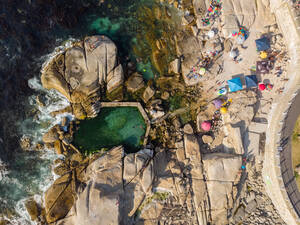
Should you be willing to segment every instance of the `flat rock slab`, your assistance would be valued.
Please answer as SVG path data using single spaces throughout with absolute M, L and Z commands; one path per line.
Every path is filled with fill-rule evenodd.
M 212 153 L 208 154 L 204 154 L 203 158 L 202 159 L 205 171 L 206 171 L 207 175 L 207 180 L 211 180 L 223 182 L 233 182 L 236 180 L 238 172 L 241 168 L 242 162 L 242 156 L 233 154 L 219 153 Z
M 247 132 L 246 132 L 244 136 L 243 143 L 245 150 L 247 153 L 248 154 L 254 155 L 255 157 L 259 157 L 260 153 L 259 149 L 260 135 L 259 133 Z
M 258 123 L 252 122 L 248 128 L 249 131 L 258 133 L 262 133 L 266 131 L 268 124 L 266 123 Z

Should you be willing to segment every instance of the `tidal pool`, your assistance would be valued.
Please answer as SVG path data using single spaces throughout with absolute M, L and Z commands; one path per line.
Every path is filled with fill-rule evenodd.
M 92 153 L 97 151 L 103 148 L 110 148 L 119 145 L 123 145 L 126 152 L 134 152 L 138 150 L 143 143 L 145 133 L 146 129 L 146 124 L 138 108 L 134 107 L 107 107 L 102 108 L 100 112 L 96 118 L 84 120 L 79 125 L 79 130 L 74 134 L 74 138 L 73 142 L 75 146 L 79 148 L 81 152 L 88 153 Z

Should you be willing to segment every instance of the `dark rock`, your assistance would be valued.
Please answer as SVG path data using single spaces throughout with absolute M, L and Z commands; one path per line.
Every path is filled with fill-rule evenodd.
M 59 137 L 59 136 L 57 132 L 59 130 L 59 126 L 57 124 L 56 126 L 52 127 L 47 133 L 43 135 L 43 142 L 46 143 L 53 143 L 60 138 Z
M 75 194 L 72 189 L 71 184 L 72 179 L 70 175 L 68 174 L 67 174 L 57 179 L 51 187 L 46 191 L 45 196 L 45 201 L 46 219 L 48 223 L 56 222 L 58 220 L 65 217 L 73 205 L 75 197 Z
M 126 82 L 126 86 L 128 91 L 133 92 L 135 92 L 140 89 L 144 87 L 144 83 L 142 75 L 141 75 L 138 73 L 133 73 Z
M 60 176 L 64 175 L 65 174 L 71 170 L 64 164 L 60 164 L 60 165 L 54 168 L 54 173 Z
M 155 92 L 154 88 L 153 90 L 149 85 L 145 90 L 143 94 L 143 99 L 146 104 L 153 96 L 154 96 Z
M 34 221 L 38 218 L 39 214 L 40 214 L 38 205 L 33 198 L 30 198 L 30 199 L 26 201 L 25 206 L 30 216 L 32 221 Z

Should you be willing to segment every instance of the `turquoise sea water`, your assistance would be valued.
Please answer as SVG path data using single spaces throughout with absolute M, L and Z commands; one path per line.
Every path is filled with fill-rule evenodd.
M 159 39 L 166 39 L 168 35 L 172 36 L 173 32 L 177 29 L 180 23 L 177 10 L 168 5 L 162 5 L 159 1 L 151 0 L 133 0 L 129 1 L 111 0 L 109 1 L 105 1 L 97 8 L 88 10 L 80 19 L 80 23 L 81 28 L 84 33 L 95 34 L 103 34 L 109 37 L 117 44 L 121 61 L 128 59 L 137 63 L 137 70 L 143 75 L 145 80 L 154 79 L 159 73 L 153 64 L 152 51 L 156 46 L 155 41 Z M 167 43 L 164 47 L 169 54 L 168 56 L 164 55 L 163 57 L 165 64 L 174 58 L 175 48 L 167 42 Z M 166 9 L 168 9 L 170 15 L 166 17 Z
M 98 116 L 95 118 L 82 121 L 79 126 L 79 130 L 75 133 L 74 138 L 74 143 L 81 151 L 86 152 L 93 152 L 101 149 L 102 148 L 110 148 L 119 145 L 123 145 L 126 152 L 133 152 L 139 149 L 143 142 L 146 128 L 146 125 L 144 120 L 137 107 L 110 107 L 108 108 L 102 108 Z

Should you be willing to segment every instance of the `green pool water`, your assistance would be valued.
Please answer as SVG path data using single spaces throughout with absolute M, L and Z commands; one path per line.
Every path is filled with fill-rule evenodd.
M 138 150 L 143 143 L 145 133 L 146 129 L 146 124 L 142 116 L 139 111 L 137 107 L 109 107 L 105 108 L 102 108 L 100 112 L 96 118 L 90 119 L 85 120 L 81 122 L 79 126 L 79 130 L 75 133 L 73 141 L 74 145 L 79 148 L 82 152 L 87 153 L 92 153 L 103 148 L 110 148 L 119 145 L 123 145 L 126 152 L 134 152 Z

